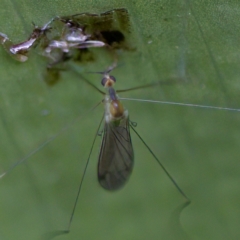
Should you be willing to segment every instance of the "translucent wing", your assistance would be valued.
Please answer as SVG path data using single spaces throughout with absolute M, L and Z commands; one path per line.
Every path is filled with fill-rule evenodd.
M 129 127 L 129 117 L 120 120 L 116 122 L 105 122 L 103 139 L 102 141 L 98 164 L 98 180 L 101 186 L 106 189 L 111 191 L 116 190 L 120 188 L 125 184 L 129 177 L 132 171 L 134 163 L 134 156 Z

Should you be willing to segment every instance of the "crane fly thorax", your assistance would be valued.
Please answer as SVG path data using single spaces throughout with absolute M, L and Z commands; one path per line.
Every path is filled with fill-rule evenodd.
M 112 100 L 110 104 L 110 108 L 109 111 L 111 115 L 114 119 L 121 118 L 124 114 L 124 108 L 122 104 L 119 100 Z
M 128 111 L 124 109 L 124 108 L 121 102 L 117 98 L 115 99 L 110 99 L 112 98 L 108 95 L 106 95 L 105 100 L 105 121 L 108 123 L 112 122 L 113 123 L 118 126 L 122 119 L 126 119 L 128 116 Z

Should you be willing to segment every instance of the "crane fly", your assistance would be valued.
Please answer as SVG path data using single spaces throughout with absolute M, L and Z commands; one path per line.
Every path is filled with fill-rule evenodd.
M 134 131 L 167 175 L 184 198 L 188 205 L 190 201 L 189 199 L 177 184 L 147 144 L 143 140 L 134 127 L 134 123 L 130 121 L 128 110 L 124 108 L 124 107 L 121 101 L 125 98 L 120 98 L 117 93 L 122 91 L 116 91 L 114 87 L 116 81 L 115 77 L 108 74 L 116 67 L 113 65 L 104 72 L 100 72 L 103 76 L 101 83 L 105 88 L 106 93 L 98 89 L 99 92 L 105 95 L 103 102 L 105 107 L 104 118 L 104 129 L 102 133 L 102 141 L 100 151 L 98 158 L 98 180 L 101 186 L 106 190 L 113 191 L 121 188 L 128 181 L 133 169 L 134 163 L 134 154 L 132 142 L 131 140 L 130 129 Z M 15 168 L 15 167 L 24 162 L 30 157 L 38 152 L 62 133 L 66 131 L 74 122 L 68 125 L 55 135 L 45 141 L 36 149 L 31 152 L 25 157 L 21 159 L 12 166 L 6 171 L 0 175 L 0 179 Z M 69 223 L 67 230 L 52 233 L 54 237 L 62 234 L 69 233 L 74 214 L 77 204 L 83 181 L 96 138 L 97 134 L 96 134 L 81 180 Z M 172 102 L 155 101 L 155 103 L 173 105 L 177 105 L 189 107 L 215 109 L 240 112 L 239 109 L 228 108 L 191 104 Z M 153 103 L 153 100 L 133 99 L 126 99 L 128 100 L 146 102 L 148 101 Z M 81 75 L 79 75 L 80 79 L 91 85 L 91 83 Z M 155 84 L 151 84 L 134 88 L 132 89 L 136 89 L 153 86 Z M 91 111 L 101 103 L 99 103 L 93 108 L 88 111 Z M 101 125 L 101 122 L 98 129 L 98 133 Z
M 98 162 L 98 181 L 102 187 L 108 190 L 116 190 L 120 188 L 125 184 L 129 177 L 132 172 L 134 163 L 134 153 L 131 138 L 130 131 L 131 127 L 134 131 L 143 142 L 150 151 L 152 153 L 153 153 L 148 146 L 142 139 L 138 133 L 133 128 L 134 124 L 130 121 L 128 111 L 124 107 L 119 98 L 114 88 L 114 84 L 116 83 L 116 78 L 108 74 L 117 66 L 114 64 L 105 72 L 99 72 L 104 76 L 101 82 L 102 86 L 107 90 L 104 101 L 105 108 L 104 119 L 104 129 L 101 147 L 100 150 Z M 155 158 L 177 188 L 184 197 L 188 199 L 186 195 L 182 191 L 168 172 L 160 162 L 154 154 L 153 154 L 154 158 Z M 150 87 L 145 85 L 135 88 Z
M 103 188 L 110 191 L 118 190 L 124 186 L 129 179 L 133 169 L 134 163 L 134 153 L 131 139 L 130 128 L 134 131 L 158 163 L 163 169 L 177 189 L 187 202 L 189 202 L 188 198 L 151 150 L 134 128 L 135 124 L 130 120 L 128 110 L 123 105 L 114 87 L 117 78 L 109 74 L 116 66 L 115 64 L 110 67 L 104 72 L 98 72 L 103 75 L 101 83 L 105 89 L 106 93 L 98 89 L 101 93 L 105 95 L 104 99 L 102 101 L 105 107 L 104 116 L 104 128 L 102 134 L 102 141 L 98 158 L 98 168 L 97 173 L 98 177 L 98 181 Z M 81 190 L 83 182 L 90 158 L 97 135 L 96 133 L 80 183 L 77 195 L 72 212 L 67 230 L 65 231 L 54 232 L 52 236 L 56 236 L 70 232 L 70 228 Z M 72 124 L 64 128 L 58 133 L 46 141 L 36 149 L 31 152 L 25 157 L 21 159 L 8 170 L 0 175 L 1 178 L 14 169 L 15 167 L 24 162 L 31 156 L 38 152 L 62 133 L 68 129 Z M 80 79 L 89 84 L 88 80 L 83 77 L 84 76 L 79 75 Z M 147 87 L 151 85 L 146 85 L 135 88 L 135 89 Z M 97 131 L 98 132 L 101 125 L 101 122 Z
M 113 87 L 113 84 L 117 81 L 114 77 L 105 74 L 104 78 L 102 80 L 102 85 L 107 88 L 108 94 L 106 94 L 104 102 L 105 106 L 105 116 L 104 131 L 98 163 L 98 181 L 102 187 L 108 190 L 114 190 L 118 189 L 123 186 L 128 179 L 133 169 L 134 160 L 134 156 L 132 143 L 130 133 L 129 124 L 129 120 L 128 111 L 124 109 L 123 105 L 119 100 Z
M 106 72 L 96 72 L 104 75 L 101 82 L 102 86 L 107 90 L 103 102 L 105 106 L 104 119 L 104 127 L 100 152 L 98 158 L 98 182 L 103 188 L 109 191 L 117 190 L 124 186 L 129 178 L 132 172 L 134 164 L 134 152 L 130 132 L 130 128 L 133 130 L 155 159 L 185 200 L 184 206 L 181 206 L 181 210 L 190 204 L 190 200 L 181 189 L 173 178 L 146 143 L 134 128 L 135 124 L 130 121 L 128 111 L 121 102 L 114 88 L 114 84 L 116 83 L 116 78 L 108 74 L 116 67 L 116 64 L 111 65 Z M 53 232 L 50 237 L 52 238 L 60 235 L 69 233 L 75 211 L 88 165 L 97 134 L 96 133 L 80 183 L 77 195 L 71 215 L 67 230 Z M 150 85 L 146 85 L 130 89 L 132 90 L 147 87 Z M 93 86 L 89 81 L 81 76 L 82 80 Z M 100 93 L 104 94 L 103 92 L 94 86 Z M 99 127 L 100 127 L 102 122 L 101 120 Z

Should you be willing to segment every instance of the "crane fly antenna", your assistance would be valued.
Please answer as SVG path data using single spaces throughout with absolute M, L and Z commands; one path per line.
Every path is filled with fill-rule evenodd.
M 100 74 L 104 76 L 108 76 L 108 75 L 111 71 L 117 67 L 120 67 L 118 66 L 123 65 L 121 64 L 117 65 L 117 61 L 113 61 L 115 62 L 110 66 L 108 68 L 106 71 L 102 71 L 90 72 L 87 73 L 93 73 Z

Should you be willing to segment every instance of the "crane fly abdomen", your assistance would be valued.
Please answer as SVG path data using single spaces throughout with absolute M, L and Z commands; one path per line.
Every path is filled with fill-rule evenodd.
M 128 116 L 123 115 L 121 119 L 116 120 L 112 120 L 109 122 L 105 121 L 104 132 L 99 156 L 98 167 L 98 180 L 100 184 L 103 188 L 107 190 L 112 191 L 119 189 L 125 185 L 131 174 L 133 169 L 134 161 L 134 154 L 131 139 L 129 125 L 129 120 Z

